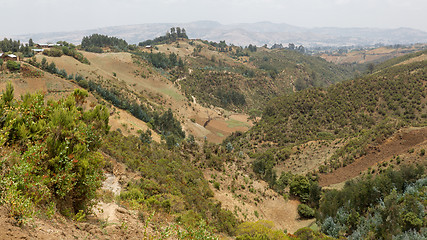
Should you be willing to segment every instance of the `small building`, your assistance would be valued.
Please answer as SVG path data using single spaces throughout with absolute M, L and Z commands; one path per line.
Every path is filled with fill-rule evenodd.
M 5 61 L 10 61 L 8 60 L 17 61 L 18 59 L 18 57 L 17 56 L 13 54 L 9 54 L 7 55 L 2 53 L 0 56 L 0 58 L 1 58 Z
M 34 54 L 40 53 L 44 51 L 44 49 L 33 49 L 31 50 L 35 53 Z
M 147 49 L 152 49 L 152 46 L 150 45 L 148 45 L 144 47 Z
M 47 43 L 45 44 L 36 44 L 35 46 L 38 48 L 48 48 L 49 43 L 48 45 Z
M 36 44 L 35 46 L 38 48 L 50 48 L 55 47 L 60 45 L 58 44 L 48 43 L 44 43 L 42 44 Z

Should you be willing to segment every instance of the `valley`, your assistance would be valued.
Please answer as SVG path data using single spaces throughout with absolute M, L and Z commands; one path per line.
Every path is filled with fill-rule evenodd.
M 64 42 L 39 54 L 21 58 L 17 70 L 2 62 L 0 74 L 0 162 L 1 166 L 0 191 L 0 238 L 17 239 L 233 239 L 340 239 L 350 237 L 390 238 L 414 232 L 420 236 L 425 228 L 425 203 L 421 199 L 425 190 L 427 134 L 427 63 L 425 45 L 392 50 L 384 47 L 337 56 L 331 55 L 310 56 L 297 49 L 273 49 L 251 45 L 244 47 L 179 36 L 175 28 L 149 46 L 128 45 L 124 40 L 101 35 L 87 37 L 85 48 Z M 386 232 L 386 223 L 373 221 L 380 213 L 392 222 L 394 229 Z M 388 213 L 376 199 L 380 199 L 393 208 L 401 205 L 401 212 Z M 368 188 L 360 193 L 353 192 L 362 186 Z

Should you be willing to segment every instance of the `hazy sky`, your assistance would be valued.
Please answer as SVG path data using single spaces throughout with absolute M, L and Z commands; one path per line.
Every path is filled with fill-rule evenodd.
M 386 28 L 409 27 L 427 31 L 427 0 L 149 0 L 12 0 L 0 0 L 1 17 L 0 24 L 0 36 L 29 33 L 80 30 L 111 26 L 147 23 L 162 23 L 173 22 L 180 23 L 201 20 L 213 20 L 224 24 L 231 23 L 248 23 L 262 21 L 269 21 L 277 23 L 285 23 L 305 27 L 322 27 L 326 26 L 341 27 L 377 27 Z

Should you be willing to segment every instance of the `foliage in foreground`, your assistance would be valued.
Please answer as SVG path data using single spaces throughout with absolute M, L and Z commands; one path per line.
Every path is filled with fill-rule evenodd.
M 427 232 L 426 210 L 427 179 L 424 175 L 424 167 L 403 166 L 401 170 L 397 171 L 389 170 L 375 178 L 369 176 L 360 180 L 347 182 L 342 190 L 333 190 L 325 193 L 320 204 L 318 219 L 322 225 L 322 231 L 327 234 L 334 237 L 346 236 L 350 239 L 389 239 L 400 236 L 409 235 L 419 236 L 411 239 L 425 239 Z
M 38 212 L 50 215 L 54 213 L 56 208 L 66 215 L 70 216 L 81 210 L 87 210 L 95 196 L 95 190 L 101 186 L 103 158 L 97 151 L 101 142 L 101 137 L 108 129 L 108 111 L 103 106 L 98 106 L 91 110 L 85 111 L 80 107 L 84 100 L 84 92 L 77 90 L 71 95 L 58 101 L 49 100 L 46 104 L 43 94 L 24 94 L 19 101 L 13 98 L 13 86 L 9 83 L 0 101 L 0 187 L 1 203 L 9 209 L 9 214 L 16 219 L 18 224 L 23 223 Z
M 208 225 L 213 227 L 218 231 L 233 234 L 238 222 L 234 215 L 229 211 L 223 210 L 220 203 L 213 199 L 213 193 L 210 188 L 201 171 L 194 167 L 195 163 L 191 161 L 192 157 L 187 153 L 177 148 L 170 150 L 164 145 L 159 145 L 155 143 L 150 144 L 135 136 L 125 137 L 118 132 L 110 132 L 107 137 L 105 143 L 101 148 L 104 152 L 127 165 L 129 169 L 140 172 L 141 179 L 129 181 L 125 190 L 121 193 L 120 198 L 123 204 L 135 209 L 142 210 L 154 210 L 176 215 L 176 221 L 184 226 L 195 227 L 202 219 L 206 221 Z M 189 140 L 185 140 L 182 144 L 183 148 L 187 147 L 196 151 L 197 145 Z

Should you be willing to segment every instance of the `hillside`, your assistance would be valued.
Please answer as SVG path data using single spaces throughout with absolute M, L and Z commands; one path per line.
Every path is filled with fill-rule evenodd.
M 224 236 L 256 234 L 263 225 L 262 234 L 274 234 L 283 239 L 291 239 L 286 234 L 273 228 L 274 222 L 241 223 L 245 220 L 267 219 L 273 215 L 279 229 L 288 228 L 293 232 L 312 221 L 300 221 L 296 215 L 297 201 L 285 202 L 281 196 L 268 189 L 261 180 L 253 183 L 256 190 L 251 193 L 258 203 L 255 207 L 263 210 L 247 219 L 247 209 L 242 211 L 244 218 L 237 218 L 239 214 L 224 209 L 201 172 L 224 167 L 226 161 L 239 161 L 236 157 L 223 148 L 205 143 L 202 149 L 193 139 L 187 139 L 171 150 L 167 144 L 150 143 L 137 136 L 125 136 L 119 131 L 109 131 L 109 111 L 106 105 L 84 106 L 87 91 L 76 89 L 68 97 L 45 101 L 43 93 L 26 94 L 19 100 L 14 98 L 14 87 L 9 82 L 1 98 L 1 158 L 2 169 L 0 185 L 1 193 L 0 221 L 5 228 L 0 231 L 0 236 L 12 239 L 27 238 L 71 237 L 81 239 L 85 237 L 103 239 L 127 237 L 131 239 L 146 238 L 158 239 L 168 236 L 180 239 L 190 239 L 197 236 L 202 239 L 217 239 L 216 235 Z M 284 205 L 293 215 L 284 220 L 267 207 L 272 201 Z M 30 231 L 29 224 L 34 224 L 39 227 Z M 248 224 L 255 229 L 249 231 L 244 228 Z
M 427 44 L 413 44 L 415 45 L 405 46 L 398 45 L 363 49 L 353 49 L 341 48 L 337 50 L 325 53 L 317 54 L 322 58 L 330 62 L 337 63 L 335 64 L 356 63 L 362 64 L 365 63 L 372 63 L 376 64 L 384 62 L 390 59 L 399 57 L 404 56 L 408 57 L 407 54 L 415 52 L 419 52 L 427 47 Z
M 169 79 L 170 76 L 160 69 L 156 68 L 149 63 L 137 56 L 129 53 L 107 53 L 99 54 L 95 53 L 83 52 L 84 56 L 88 58 L 91 64 L 83 64 L 68 56 L 56 57 L 51 57 L 40 55 L 36 56 L 36 60 L 40 63 L 44 57 L 48 63 L 54 62 L 57 69 L 64 69 L 68 74 L 79 75 L 88 81 L 92 81 L 98 84 L 104 88 L 120 94 L 121 98 L 126 97 L 127 101 L 131 102 L 135 101 L 145 106 L 148 111 L 155 111 L 162 112 L 171 107 L 175 115 L 181 122 L 185 131 L 200 139 L 206 136 L 210 141 L 219 142 L 226 136 L 237 130 L 247 130 L 250 125 L 244 117 L 232 112 L 229 113 L 204 107 L 195 102 L 190 102 Z M 210 125 L 206 128 L 202 127 L 204 123 L 209 117 L 213 117 Z M 123 122 L 130 131 L 133 124 Z M 197 120 L 194 123 L 191 119 Z
M 1 66 L 0 87 L 3 91 L 0 100 L 0 222 L 4 229 L 0 229 L 0 238 L 21 238 L 132 239 L 327 239 L 349 236 L 392 236 L 421 233 L 423 215 L 419 207 L 423 205 L 418 194 L 424 187 L 427 112 L 425 51 L 393 59 L 375 66 L 368 75 L 353 79 L 354 74 L 360 74 L 358 65 L 336 65 L 319 58 L 302 54 L 303 47 L 292 50 L 272 50 L 251 45 L 244 48 L 201 40 L 175 39 L 171 33 L 168 39 L 151 47 L 129 45 L 123 40 L 100 35 L 85 37 L 85 49 L 65 43 L 22 61 L 5 63 Z M 386 230 L 386 224 L 369 222 L 380 213 L 388 214 L 373 197 L 383 197 L 388 206 L 406 206 L 398 213 L 404 221 L 392 216 L 393 231 L 365 231 L 367 225 Z M 392 186 L 397 186 L 394 191 L 410 203 L 393 200 Z M 366 190 L 358 195 L 353 190 L 366 186 Z M 348 199 L 348 204 L 341 204 L 340 199 Z
M 328 88 L 314 88 L 280 97 L 271 101 L 266 107 L 261 120 L 252 128 L 248 132 L 231 136 L 225 143 L 230 141 L 236 149 L 247 151 L 251 157 L 255 158 L 265 165 L 260 169 L 253 169 L 260 172 L 262 177 L 268 179 L 270 175 L 265 175 L 268 169 L 272 170 L 277 163 L 277 170 L 305 168 L 305 173 L 310 171 L 324 173 L 330 172 L 338 168 L 347 166 L 369 154 L 371 149 L 375 149 L 398 130 L 409 126 L 425 127 L 427 123 L 426 94 L 426 76 L 427 62 L 421 59 L 417 61 L 406 61 L 406 64 L 391 64 L 387 62 L 390 66 L 365 77 L 336 84 Z M 385 155 L 383 159 L 376 158 L 372 165 L 359 168 L 353 177 L 380 161 L 385 160 L 412 148 L 417 144 L 425 142 L 426 138 L 425 133 L 419 133 L 420 141 L 415 142 L 400 152 Z M 260 153 L 261 149 L 273 155 L 271 159 L 264 159 Z M 413 59 L 421 54 L 414 54 Z
M 68 75 L 81 76 L 88 82 L 93 82 L 105 89 L 102 94 L 117 93 L 121 103 L 115 106 L 129 111 L 131 106 L 125 107 L 124 103 L 143 105 L 142 111 L 148 113 L 148 118 L 140 118 L 147 123 L 151 117 L 150 111 L 161 113 L 170 108 L 182 125 L 185 131 L 199 139 L 206 137 L 211 141 L 218 143 L 235 131 L 245 131 L 253 124 L 247 118 L 255 119 L 266 101 L 283 94 L 314 86 L 327 86 L 335 82 L 350 78 L 360 72 L 352 66 L 341 66 L 329 63 L 319 58 L 305 55 L 296 51 L 284 50 L 271 50 L 252 46 L 253 49 L 230 46 L 222 43 L 182 39 L 172 43 L 158 45 L 151 49 L 135 49 L 131 53 L 115 52 L 100 53 L 80 52 L 90 65 L 78 61 L 69 56 L 56 57 L 41 55 L 37 55 L 35 60 L 40 64 L 44 57 L 48 64 L 54 63 L 56 68 L 65 70 Z M 171 58 L 182 66 L 171 65 Z
M 184 59 L 185 67 L 179 71 L 168 71 L 190 101 L 194 96 L 198 103 L 208 106 L 213 105 L 229 110 L 248 112 L 252 109 L 262 109 L 265 102 L 277 96 L 309 87 L 316 86 L 324 86 L 353 77 L 359 71 L 352 66 L 342 66 L 329 63 L 320 58 L 305 55 L 297 51 L 287 50 L 272 50 L 265 48 L 258 48 L 252 45 L 244 48 L 227 45 L 225 42 L 216 43 L 212 42 L 188 40 L 190 41 L 180 41 L 174 44 L 156 46 L 157 50 L 153 50 L 152 54 L 162 53 L 171 54 L 177 54 Z

